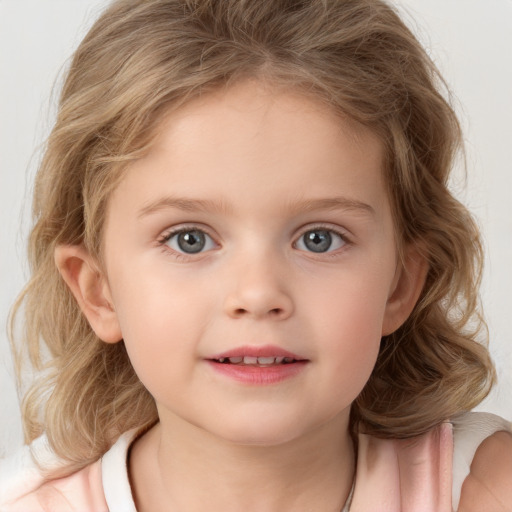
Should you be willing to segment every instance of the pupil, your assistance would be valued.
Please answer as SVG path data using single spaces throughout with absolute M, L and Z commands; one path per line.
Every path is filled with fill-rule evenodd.
M 198 253 L 204 248 L 205 244 L 205 237 L 203 233 L 196 230 L 180 233 L 178 236 L 178 244 L 181 250 L 187 253 Z
M 316 230 L 308 232 L 304 235 L 305 239 L 304 243 L 308 249 L 314 252 L 323 252 L 327 251 L 330 247 L 332 242 L 332 238 L 330 233 L 326 230 Z

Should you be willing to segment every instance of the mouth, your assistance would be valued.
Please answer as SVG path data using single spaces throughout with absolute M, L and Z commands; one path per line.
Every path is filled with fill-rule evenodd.
M 248 345 L 235 348 L 212 356 L 209 360 L 216 363 L 229 365 L 250 366 L 270 366 L 287 365 L 307 361 L 307 359 L 292 352 L 285 350 L 279 346 L 267 345 L 254 346 Z
M 215 359 L 212 361 L 222 364 L 229 364 L 241 366 L 252 366 L 267 367 L 271 366 L 292 364 L 303 360 L 296 359 L 292 357 L 276 356 L 237 356 L 233 357 L 220 357 L 219 359 Z
M 238 348 L 207 359 L 214 369 L 223 375 L 244 383 L 253 385 L 274 384 L 299 374 L 305 367 L 309 360 L 278 347 L 266 346 L 255 347 L 248 346 Z

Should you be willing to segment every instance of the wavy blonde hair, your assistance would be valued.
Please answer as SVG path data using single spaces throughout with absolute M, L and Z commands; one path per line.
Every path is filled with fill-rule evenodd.
M 26 320 L 19 342 L 13 342 L 20 374 L 25 356 L 40 373 L 25 394 L 22 405 L 26 442 L 45 432 L 54 451 L 68 463 L 69 470 L 78 469 L 102 456 L 125 429 L 148 427 L 158 419 L 154 400 L 138 380 L 122 342 L 110 345 L 97 339 L 55 266 L 54 251 L 59 244 L 82 244 L 101 262 L 102 227 L 108 198 L 123 174 L 123 167 L 146 152 L 155 128 L 164 114 L 192 98 L 248 77 L 302 90 L 378 134 L 386 149 L 384 164 L 399 245 L 418 244 L 430 266 L 422 295 L 409 319 L 395 333 L 382 339 L 380 354 L 371 378 L 352 407 L 352 427 L 382 437 L 407 437 L 417 435 L 458 413 L 472 408 L 485 397 L 494 381 L 494 370 L 482 337 L 486 332 L 477 307 L 482 258 L 479 232 L 469 212 L 451 194 L 446 184 L 462 136 L 453 110 L 443 96 L 444 84 L 435 66 L 392 7 L 379 0 L 122 0 L 114 2 L 99 18 L 76 51 L 61 93 L 58 116 L 36 179 L 33 211 L 35 224 L 28 243 L 32 277 L 15 306 L 13 316 L 22 311 Z

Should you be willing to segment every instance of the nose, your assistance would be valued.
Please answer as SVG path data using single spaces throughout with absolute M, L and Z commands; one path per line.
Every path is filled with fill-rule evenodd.
M 292 316 L 294 305 L 289 289 L 290 284 L 287 280 L 284 272 L 280 271 L 275 263 L 266 259 L 255 261 L 253 257 L 251 261 L 247 261 L 231 274 L 231 289 L 226 295 L 224 307 L 226 314 L 233 318 L 242 318 L 284 320 Z

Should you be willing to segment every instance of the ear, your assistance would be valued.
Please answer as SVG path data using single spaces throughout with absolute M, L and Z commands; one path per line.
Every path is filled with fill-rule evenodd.
M 107 280 L 94 259 L 83 246 L 71 245 L 61 245 L 56 248 L 54 256 L 56 264 L 61 275 L 71 291 L 91 327 L 99 338 L 108 343 L 115 343 L 122 339 L 121 331 L 117 316 L 114 308 L 110 290 Z
M 412 244 L 406 247 L 402 265 L 398 266 L 394 280 L 391 294 L 388 299 L 386 307 L 382 330 L 382 336 L 388 335 L 395 331 L 404 323 L 411 313 L 418 300 L 424 285 L 429 266 L 425 258 L 421 255 L 418 247 Z

